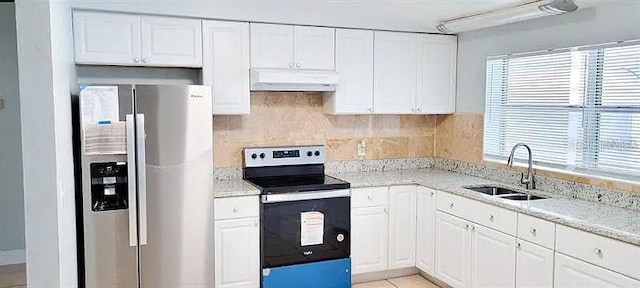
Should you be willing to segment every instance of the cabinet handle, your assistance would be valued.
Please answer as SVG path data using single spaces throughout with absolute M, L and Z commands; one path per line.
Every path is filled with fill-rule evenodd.
M 599 255 L 603 254 L 602 253 L 602 251 L 598 248 L 594 248 L 593 250 L 594 254 Z
M 233 209 L 234 214 L 235 212 L 239 212 L 237 211 L 239 210 L 237 206 L 234 206 Z
M 388 208 L 384 208 L 384 211 L 387 215 L 388 213 Z
M 417 110 L 415 108 L 411 108 L 411 111 L 414 112 Z
M 141 61 L 144 63 L 147 63 L 147 58 L 145 58 Z
M 493 214 L 489 214 L 488 219 L 491 221 L 495 220 L 494 219 L 494 215 Z
M 452 202 L 449 203 L 449 207 L 451 210 L 454 206 L 454 203 Z
M 432 197 L 434 196 L 434 192 L 432 190 L 430 193 L 431 198 Z
M 367 199 L 371 201 L 372 200 L 372 196 L 370 194 L 369 196 L 368 194 Z
M 418 108 L 417 111 L 420 112 L 422 111 L 421 108 Z
M 470 225 L 469 224 L 465 224 L 465 227 L 463 227 L 467 230 L 469 230 Z
M 294 64 L 293 63 L 289 63 L 289 67 L 292 68 L 294 67 Z
M 518 242 L 516 245 L 517 249 L 521 249 L 521 243 Z
M 473 225 L 471 227 L 471 231 L 474 232 L 475 232 L 476 227 Z
M 258 221 L 256 218 L 253 222 L 253 227 L 257 227 L 258 225 Z
M 140 61 L 139 58 L 135 58 L 132 60 L 136 63 L 138 63 Z
M 301 67 L 300 63 L 297 63 L 296 66 L 296 68 L 300 68 Z
M 371 107 L 367 110 L 369 110 L 369 112 L 373 112 L 373 107 Z
M 535 235 L 537 231 L 536 229 L 532 227 L 531 229 L 530 227 L 530 233 L 533 235 Z

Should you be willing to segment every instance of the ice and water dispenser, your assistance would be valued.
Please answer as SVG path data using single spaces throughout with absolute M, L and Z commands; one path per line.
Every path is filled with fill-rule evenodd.
M 91 185 L 91 209 L 95 212 L 124 209 L 128 209 L 128 191 L 127 162 L 104 162 L 102 163 L 90 163 Z

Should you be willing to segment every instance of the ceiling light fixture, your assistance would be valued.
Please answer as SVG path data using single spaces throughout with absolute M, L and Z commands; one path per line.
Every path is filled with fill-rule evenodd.
M 455 33 L 479 29 L 511 23 L 552 15 L 558 15 L 576 11 L 578 7 L 573 0 L 546 0 L 542 1 L 538 1 L 501 9 L 469 16 L 444 21 L 436 26 L 438 30 L 444 33 Z

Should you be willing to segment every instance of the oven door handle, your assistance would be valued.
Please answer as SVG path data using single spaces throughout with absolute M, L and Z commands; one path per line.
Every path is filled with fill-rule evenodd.
M 346 197 L 350 196 L 350 189 L 342 189 L 340 190 L 331 190 L 315 192 L 306 192 L 288 193 L 267 195 L 263 195 L 261 199 L 263 203 L 271 203 L 286 202 L 307 200 L 322 199 L 331 198 Z

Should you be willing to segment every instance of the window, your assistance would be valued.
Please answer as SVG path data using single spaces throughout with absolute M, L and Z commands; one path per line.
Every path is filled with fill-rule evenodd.
M 620 44 L 573 48 L 546 52 L 490 58 L 487 62 L 486 103 L 484 145 L 484 159 L 489 160 L 506 161 L 514 144 L 524 142 L 532 148 L 535 162 L 537 166 L 630 180 L 640 181 L 640 100 L 640 41 L 630 41 Z M 524 149 L 516 154 L 516 160 L 524 161 L 526 157 Z

